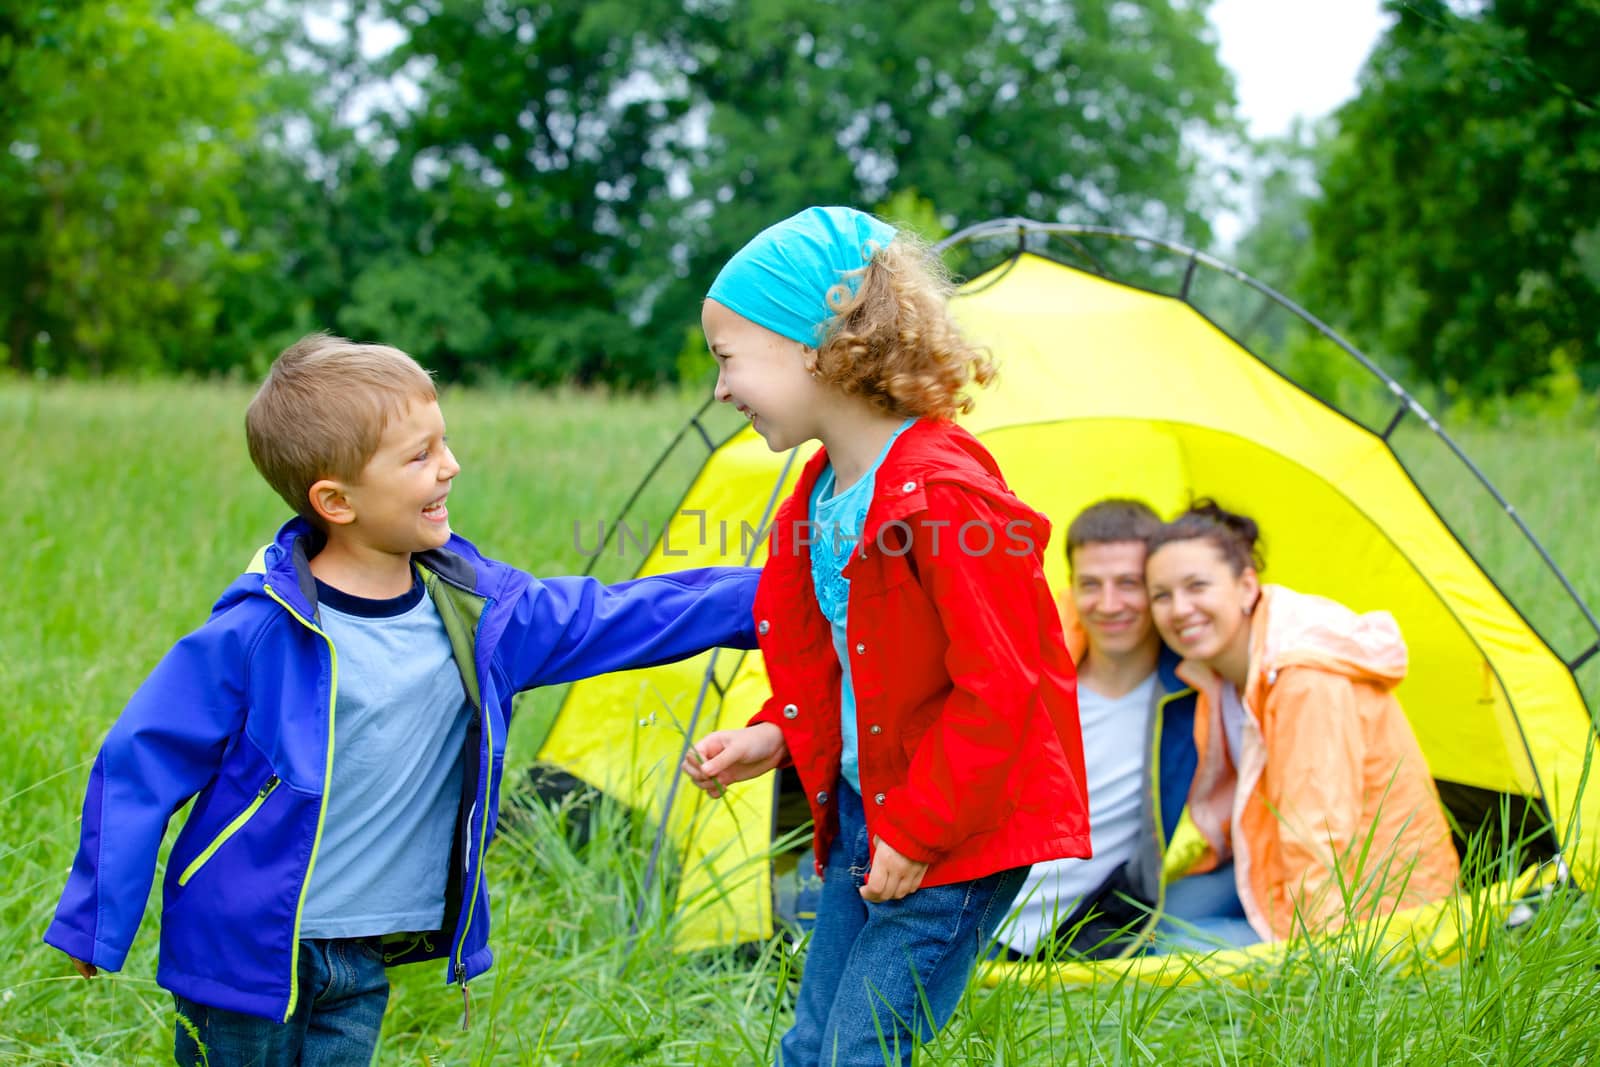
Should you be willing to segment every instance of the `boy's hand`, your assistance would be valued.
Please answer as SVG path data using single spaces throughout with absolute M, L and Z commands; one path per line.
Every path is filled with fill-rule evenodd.
M 719 731 L 709 734 L 690 750 L 681 767 L 693 783 L 714 797 L 720 797 L 727 785 L 758 776 L 778 766 L 788 754 L 781 728 L 769 723 L 759 723 L 742 729 Z
M 908 859 L 879 837 L 874 837 L 875 847 L 867 882 L 859 891 L 864 900 L 875 903 L 901 899 L 919 888 L 928 868 L 929 864 Z
M 75 957 L 69 957 L 77 973 L 85 979 L 90 979 L 96 976 L 98 970 L 94 964 L 79 959 Z

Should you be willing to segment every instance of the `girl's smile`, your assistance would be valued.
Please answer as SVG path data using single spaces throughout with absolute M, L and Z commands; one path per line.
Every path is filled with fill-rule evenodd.
M 702 315 L 703 330 L 719 371 L 714 393 L 717 400 L 735 406 L 774 451 L 784 451 L 820 435 L 818 413 L 826 408 L 829 398 L 807 367 L 805 347 L 741 316 L 713 300 L 706 300 Z

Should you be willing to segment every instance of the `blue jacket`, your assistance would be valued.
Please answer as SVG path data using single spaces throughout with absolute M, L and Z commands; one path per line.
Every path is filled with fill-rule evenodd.
M 45 942 L 108 971 L 121 968 L 144 911 L 168 818 L 192 796 L 195 804 L 170 853 L 165 879 L 158 982 L 197 1003 L 286 1020 L 301 994 L 296 978 L 299 925 L 322 833 L 332 759 L 338 655 L 318 624 L 315 588 L 308 564 L 312 527 L 298 519 L 289 522 L 218 600 L 207 623 L 179 641 L 138 689 L 108 735 L 93 766 L 85 800 L 79 850 Z M 759 570 L 709 567 L 607 586 L 587 578 L 538 578 L 482 556 L 464 539 L 454 536 L 444 548 L 413 557 L 445 624 L 473 713 L 465 741 L 463 794 L 441 929 L 385 941 L 388 963 L 447 959 L 446 980 L 464 983 L 490 967 L 488 889 L 480 865 L 495 828 L 507 726 L 517 691 L 681 659 L 714 645 L 755 648 L 752 606 Z

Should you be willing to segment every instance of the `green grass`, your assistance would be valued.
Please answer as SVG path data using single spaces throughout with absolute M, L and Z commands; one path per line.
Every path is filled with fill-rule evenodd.
M 0 591 L 0 906 L 0 1063 L 136 1064 L 170 1059 L 172 1003 L 153 981 L 159 905 L 154 899 L 124 972 L 84 983 L 41 941 L 72 857 L 87 763 L 127 695 L 275 529 L 285 510 L 248 467 L 240 431 L 247 390 L 215 385 L 67 385 L 0 382 L 0 447 L 8 505 L 0 522 L 11 577 Z M 1559 893 L 1516 931 L 1492 930 L 1473 961 L 1408 977 L 1353 936 L 1254 975 L 1243 985 L 1207 983 L 1171 990 L 1111 986 L 1092 991 L 1015 983 L 973 992 L 924 1063 L 945 1064 L 1241 1062 L 1284 1064 L 1574 1063 L 1592 1060 L 1600 1046 L 1600 916 L 1587 896 Z M 721 1064 L 763 1062 L 790 1018 L 794 959 L 780 944 L 682 957 L 667 952 L 672 917 L 658 898 L 631 952 L 628 935 L 649 837 L 626 813 L 605 810 L 589 843 L 576 848 L 558 815 L 536 812 L 507 831 L 493 850 L 496 968 L 473 985 L 473 1029 L 460 1031 L 461 1000 L 435 964 L 397 970 L 380 1053 L 382 1064 Z M 445 394 L 444 408 L 464 471 L 451 502 L 453 523 L 493 554 L 547 574 L 582 569 L 572 523 L 608 519 L 696 402 L 675 395 L 646 398 L 508 392 Z M 1463 444 L 1488 470 L 1593 604 L 1600 604 L 1600 564 L 1591 553 L 1593 500 L 1600 499 L 1600 435 L 1592 427 L 1516 425 L 1463 432 Z M 1446 457 L 1418 446 L 1414 463 L 1439 508 L 1540 604 L 1548 584 L 1493 511 L 1447 476 Z M 510 740 L 513 764 L 525 764 L 558 693 L 528 699 Z M 698 457 L 689 448 L 644 507 L 652 515 L 671 507 Z M 630 563 L 607 557 L 599 571 L 620 578 Z

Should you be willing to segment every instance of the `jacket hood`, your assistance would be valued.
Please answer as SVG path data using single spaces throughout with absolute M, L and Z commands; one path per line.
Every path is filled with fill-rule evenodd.
M 1263 586 L 1252 635 L 1251 660 L 1259 672 L 1271 673 L 1289 666 L 1312 666 L 1390 690 L 1406 677 L 1408 652 L 1395 618 L 1386 610 L 1358 613 L 1333 600 L 1272 585 Z
M 946 420 L 918 419 L 895 440 L 878 471 L 880 483 L 865 523 L 863 538 L 874 538 L 879 526 L 926 507 L 926 489 L 929 484 L 950 483 L 983 498 L 1007 522 L 1020 521 L 1039 535 L 1032 540 L 1041 556 L 1052 532 L 1049 519 L 1026 504 L 1010 490 L 999 467 L 987 448 L 965 428 Z M 813 487 L 827 461 L 825 450 L 820 450 L 806 469 L 801 482 Z

